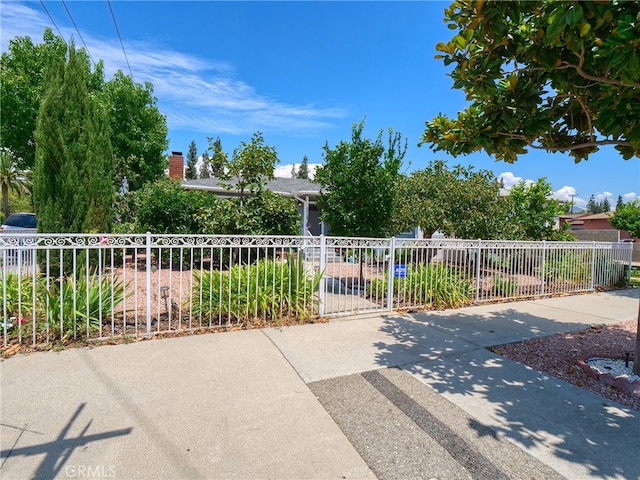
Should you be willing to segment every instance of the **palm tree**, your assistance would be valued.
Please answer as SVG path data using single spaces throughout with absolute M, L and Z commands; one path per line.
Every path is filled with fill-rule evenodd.
M 32 183 L 30 179 L 30 170 L 23 170 L 19 169 L 10 150 L 0 147 L 0 183 L 2 199 L 2 211 L 6 219 L 9 214 L 8 195 L 10 190 L 17 194 L 28 193 Z

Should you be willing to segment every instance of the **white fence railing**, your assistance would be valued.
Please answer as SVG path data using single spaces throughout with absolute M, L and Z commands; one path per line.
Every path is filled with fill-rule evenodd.
M 320 237 L 256 236 L 32 234 L 1 234 L 0 243 L 1 310 L 0 325 L 3 346 L 19 343 L 34 344 L 133 336 L 217 327 L 294 323 L 318 317 L 397 309 L 452 308 L 472 303 L 609 289 L 628 282 L 632 252 L 631 244 L 583 242 L 521 242 L 443 239 L 434 240 Z

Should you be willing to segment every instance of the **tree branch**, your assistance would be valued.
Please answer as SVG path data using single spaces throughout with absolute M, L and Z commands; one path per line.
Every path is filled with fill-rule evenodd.
M 563 64 L 553 69 L 560 70 L 573 68 L 581 77 L 598 83 L 633 88 L 640 88 L 640 83 L 626 83 L 620 80 L 610 79 L 604 77 L 591 75 L 585 72 L 580 65 L 572 64 L 568 62 L 563 62 Z M 542 71 L 547 71 L 547 69 L 543 67 L 530 67 L 526 68 L 518 68 L 511 71 L 511 73 Z
M 538 145 L 534 144 L 532 139 L 522 135 L 504 132 L 497 132 L 497 135 L 504 136 L 509 138 L 522 140 L 531 148 L 545 150 L 552 152 L 560 152 L 577 150 L 582 148 L 591 147 L 596 147 L 605 145 L 632 146 L 631 142 L 616 140 L 595 140 L 578 144 L 561 147 L 554 147 Z

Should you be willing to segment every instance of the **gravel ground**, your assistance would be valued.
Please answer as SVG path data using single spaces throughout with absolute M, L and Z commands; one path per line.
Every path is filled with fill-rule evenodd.
M 601 357 L 624 358 L 626 352 L 634 352 L 637 327 L 636 319 L 613 324 L 593 327 L 589 329 L 537 338 L 518 343 L 497 346 L 490 349 L 496 353 L 537 370 L 561 379 L 640 412 L 640 395 L 620 391 L 588 377 L 577 364 L 578 359 Z

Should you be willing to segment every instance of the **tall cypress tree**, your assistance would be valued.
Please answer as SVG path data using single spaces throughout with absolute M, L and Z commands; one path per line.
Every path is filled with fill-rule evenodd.
M 49 73 L 49 86 L 39 110 L 35 134 L 36 142 L 36 158 L 33 193 L 35 209 L 38 216 L 38 227 L 41 232 L 54 233 L 109 232 L 112 224 L 113 178 L 113 157 L 106 114 L 90 96 L 88 88 L 90 68 L 86 54 L 76 50 L 72 41 L 68 50 L 68 57 L 65 62 L 59 62 Z
M 187 165 L 185 173 L 185 179 L 197 179 L 198 175 L 196 164 L 197 162 L 197 149 L 195 141 L 192 141 L 189 146 L 187 157 Z
M 309 179 L 309 174 L 308 159 L 306 155 L 305 155 L 299 167 L 297 174 L 296 174 L 295 178 L 304 179 Z
M 210 168 L 211 170 L 210 160 L 207 151 L 205 151 L 202 155 L 202 163 L 200 169 L 200 178 L 210 178 L 211 174 Z

